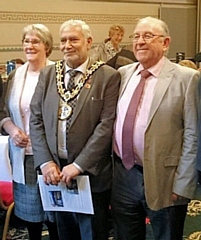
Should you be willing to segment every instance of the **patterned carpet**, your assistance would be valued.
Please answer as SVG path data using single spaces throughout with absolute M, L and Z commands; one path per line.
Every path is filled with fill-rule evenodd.
M 190 202 L 188 206 L 188 210 L 185 222 L 183 238 L 183 240 L 201 240 L 201 184 L 198 184 L 195 196 L 195 199 Z M 154 240 L 154 238 L 152 232 L 151 226 L 149 223 L 147 226 L 147 236 L 146 240 Z
M 8 232 L 7 238 L 5 239 L 10 240 L 29 240 L 28 235 L 26 228 L 22 228 L 18 227 L 19 228 L 11 227 Z M 48 233 L 48 231 L 47 230 L 43 230 L 42 235 L 42 240 L 49 240 Z
M 25 227 L 23 222 L 13 214 L 11 217 L 9 230 L 8 231 L 7 238 L 5 239 L 10 240 L 29 240 L 28 235 L 27 229 Z M 0 235 L 2 238 L 3 225 L 5 217 L 5 211 L 0 211 Z M 46 231 L 46 227 L 44 224 L 42 235 L 42 240 L 49 240 L 48 233 L 47 229 Z
M 196 193 L 195 200 L 193 200 L 189 203 L 187 216 L 186 218 L 184 232 L 183 240 L 201 240 L 201 185 L 198 185 Z M 28 236 L 26 228 L 23 226 L 23 222 L 21 221 L 13 215 L 11 218 L 10 226 L 7 237 L 7 240 L 28 240 Z M 154 238 L 152 232 L 151 226 L 148 222 L 147 227 L 147 236 L 146 240 L 154 240 Z M 2 236 L 3 223 L 5 214 L 5 212 L 1 211 L 0 212 L 0 236 Z M 48 233 L 47 229 L 46 231 L 46 226 L 44 226 L 42 236 L 42 240 L 49 240 Z M 114 240 L 113 235 L 111 230 L 109 239 L 107 240 Z

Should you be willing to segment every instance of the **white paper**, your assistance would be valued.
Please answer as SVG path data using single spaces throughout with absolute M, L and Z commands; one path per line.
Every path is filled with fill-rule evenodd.
M 72 189 L 69 189 L 65 183 L 61 182 L 56 186 L 57 185 L 47 185 L 44 183 L 42 175 L 38 175 L 38 179 L 40 192 L 42 200 L 43 208 L 46 211 L 63 211 L 76 212 L 90 214 L 94 214 L 93 205 L 92 201 L 90 185 L 88 176 L 80 176 L 76 177 L 74 182 L 73 183 Z

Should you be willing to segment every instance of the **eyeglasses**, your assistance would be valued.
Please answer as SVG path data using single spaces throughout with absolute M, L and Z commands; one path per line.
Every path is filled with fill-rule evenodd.
M 60 44 L 62 45 L 66 45 L 67 41 L 69 45 L 73 45 L 79 42 L 81 40 L 78 38 L 68 38 L 70 39 L 65 38 L 61 38 L 60 40 Z
M 138 34 L 134 34 L 129 36 L 129 40 L 130 38 L 133 42 L 137 42 L 140 38 L 141 36 L 142 38 L 145 42 L 149 42 L 153 40 L 152 39 L 155 37 L 165 37 L 162 35 L 158 35 L 150 33 L 146 33 L 142 35 Z
M 22 40 L 22 44 L 25 46 L 29 46 L 27 45 L 32 44 L 32 46 L 37 47 L 40 45 L 41 41 L 42 40 L 36 39 L 31 40 L 27 39 L 23 39 L 25 40 Z

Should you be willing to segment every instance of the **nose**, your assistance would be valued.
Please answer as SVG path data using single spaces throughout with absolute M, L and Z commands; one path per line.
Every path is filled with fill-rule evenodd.
M 26 46 L 29 47 L 33 47 L 33 43 L 30 41 L 26 43 Z
M 140 35 L 137 41 L 135 42 L 139 43 L 143 43 L 141 42 L 145 43 L 145 41 L 143 35 Z
M 66 40 L 65 45 L 65 47 L 71 47 L 72 45 L 72 44 L 71 40 Z

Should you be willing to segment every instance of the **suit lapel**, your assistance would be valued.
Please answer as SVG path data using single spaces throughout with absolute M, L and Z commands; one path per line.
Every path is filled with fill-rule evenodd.
M 51 106 L 53 117 L 52 119 L 56 119 L 55 127 L 56 126 L 57 128 L 58 122 L 58 107 L 60 104 L 61 98 L 59 94 L 58 93 L 56 84 L 54 85 L 53 86 L 52 97 L 50 98 L 55 100 L 51 102 L 52 108 Z M 56 76 L 52 76 L 54 77 L 55 80 L 56 78 Z M 51 81 L 53 82 L 56 80 Z
M 85 84 L 84 85 L 80 92 L 77 102 L 76 107 L 75 106 L 73 117 L 72 115 L 71 125 L 73 124 L 80 112 L 90 91 L 91 85 L 90 83 L 90 88 L 87 88 Z M 87 66 L 87 69 L 95 62 L 91 60 L 90 58 Z M 93 74 L 87 81 L 87 82 L 91 79 L 93 78 Z
M 120 92 L 119 97 L 120 99 L 125 90 L 127 85 L 130 80 L 130 79 L 132 76 L 132 75 L 135 71 L 139 63 L 133 63 L 135 64 L 128 65 L 128 67 L 127 68 L 123 68 L 122 71 L 120 68 L 121 77 L 122 77 L 121 81 Z
M 85 84 L 82 89 L 78 98 L 78 100 L 76 106 L 74 110 L 74 113 L 72 117 L 71 126 L 73 123 L 76 119 L 82 108 L 87 97 L 89 93 L 90 88 L 89 90 L 87 87 L 86 89 Z
M 166 60 L 164 65 L 158 78 L 157 85 L 156 83 L 154 95 L 151 106 L 147 124 L 147 129 L 152 119 L 158 108 L 159 107 L 162 100 L 173 78 L 174 72 L 174 68 L 170 61 L 168 60 Z

